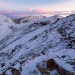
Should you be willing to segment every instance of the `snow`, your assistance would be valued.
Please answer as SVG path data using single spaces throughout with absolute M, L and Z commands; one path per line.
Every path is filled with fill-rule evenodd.
M 12 68 L 19 69 L 20 69 L 20 64 L 18 63 Z
M 56 57 L 59 56 L 67 55 L 65 56 L 70 55 L 70 58 L 72 54 L 73 54 L 75 59 L 75 55 L 73 53 L 71 53 L 73 51 L 75 52 L 75 50 L 73 50 L 70 49 L 70 53 L 69 53 L 63 54 L 68 50 L 63 49 L 65 50 L 63 52 L 62 50 L 58 52 L 56 51 L 54 50 L 56 49 L 49 49 L 48 54 L 46 55 L 42 55 L 39 57 L 35 57 L 37 58 L 33 60 L 29 60 L 28 63 L 25 64 L 25 66 L 23 66 L 24 70 L 23 68 L 22 75 L 27 74 L 29 75 L 30 70 L 32 73 L 36 68 L 36 64 L 38 63 L 42 63 L 40 62 L 45 61 L 52 58 L 56 61 L 59 66 L 64 68 L 66 70 L 71 72 L 75 72 L 73 69 L 73 66 L 69 64 L 68 65 L 65 61 L 58 58 Z M 67 59 L 66 58 L 66 60 L 67 60 Z M 33 66 L 33 67 L 32 68 L 32 66 Z
M 73 67 L 73 66 L 68 64 L 62 60 L 61 60 L 57 58 L 55 58 L 56 62 L 58 63 L 60 67 L 62 67 L 66 70 L 72 72 L 74 72 Z
M 9 18 L 3 15 L 0 15 L 0 40 L 1 40 L 12 32 L 12 29 L 9 28 L 14 25 L 13 21 Z
M 8 70 L 6 73 L 6 75 L 12 75 L 11 70 Z
M 74 72 L 75 74 L 74 65 L 69 64 L 72 62 L 75 62 L 74 59 L 75 61 L 75 49 L 71 48 L 73 49 L 67 49 L 67 41 L 66 43 L 63 37 L 58 31 L 59 28 L 63 25 L 64 27 L 68 26 L 70 28 L 67 30 L 66 31 L 67 36 L 73 29 L 75 24 L 74 24 L 75 22 L 72 20 L 74 19 L 73 14 L 71 17 L 63 18 L 59 16 L 45 17 L 46 18 L 39 17 L 37 18 L 41 18 L 36 20 L 33 17 L 29 18 L 31 21 L 30 22 L 17 24 L 13 23 L 13 21 L 9 18 L 3 15 L 0 15 L 0 62 L 1 60 L 0 65 L 0 73 L 2 73 L 5 68 L 11 67 L 15 68 L 19 70 L 20 66 L 22 69 L 21 75 L 41 75 L 41 73 L 37 70 L 36 65 L 38 64 L 42 64 L 44 60 L 45 62 L 50 59 L 54 59 L 59 66 L 64 68 L 66 70 L 70 72 Z M 43 26 L 39 24 L 40 22 L 45 22 L 47 21 L 51 22 L 50 23 L 44 26 Z M 52 74 L 50 75 L 55 75 L 53 74 L 58 72 L 56 70 L 49 72 Z M 12 75 L 10 70 L 9 70 L 5 73 L 8 75 Z M 1 67 L 1 65 L 4 61 L 5 66 L 3 67 Z M 20 64 L 20 61 L 24 61 L 23 64 Z M 69 24 L 70 23 L 74 26 L 69 26 Z M 73 36 L 74 36 L 75 33 L 70 34 Z M 33 23 L 37 23 L 40 25 L 37 25 Z M 64 23 L 65 22 L 64 26 L 62 23 Z M 56 20 L 61 19 L 58 21 Z M 35 20 L 32 20 L 33 18 Z M 44 54 L 42 52 L 43 50 Z M 34 72 L 35 70 L 36 72 L 36 73 Z M 62 57 L 65 56 L 64 58 Z M 13 65 L 14 63 L 14 67 Z M 72 21 L 74 22 L 71 22 Z

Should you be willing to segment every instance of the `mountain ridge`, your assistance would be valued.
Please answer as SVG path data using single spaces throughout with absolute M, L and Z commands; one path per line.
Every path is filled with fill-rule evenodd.
M 6 25 L 10 26 L 7 28 L 9 28 L 13 31 L 7 35 L 1 38 L 0 41 L 0 73 L 1 74 L 6 73 L 3 75 L 16 75 L 14 74 L 10 71 L 14 69 L 13 68 L 17 69 L 15 70 L 14 71 L 18 70 L 20 73 L 20 75 L 42 75 L 36 67 L 38 63 L 39 64 L 46 68 L 46 62 L 43 66 L 44 61 L 43 63 L 44 60 L 45 62 L 50 59 L 54 59 L 57 64 L 66 70 L 70 72 L 73 72 L 73 75 L 75 74 L 75 64 L 74 66 L 75 60 L 75 31 L 74 33 L 75 27 L 75 14 L 73 14 L 66 17 L 55 16 L 42 18 L 37 20 L 31 21 L 26 22 L 28 23 L 23 23 L 15 24 L 13 20 L 10 23 L 6 24 L 5 23 L 3 24 L 4 26 Z M 54 75 L 59 72 L 54 71 L 50 71 L 50 74 L 53 75 Z M 6 32 L 2 34 L 6 34 L 7 31 L 4 31 Z M 12 69 L 9 69 L 7 68 L 11 67 Z M 68 65 L 70 67 L 65 67 Z M 21 66 L 22 72 L 20 69 Z M 5 71 L 6 69 L 8 70 L 6 71 Z M 60 63 L 61 62 L 63 63 Z

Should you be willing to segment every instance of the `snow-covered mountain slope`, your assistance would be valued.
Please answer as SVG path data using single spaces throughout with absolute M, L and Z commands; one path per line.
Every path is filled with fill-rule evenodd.
M 75 75 L 75 31 L 74 33 L 75 27 L 75 16 L 74 14 L 67 17 L 63 18 L 62 18 L 58 16 L 54 16 L 46 18 L 40 19 L 39 21 L 39 19 L 35 21 L 31 21 L 26 23 L 17 24 L 13 25 L 15 24 L 11 22 L 10 25 L 9 24 L 9 23 L 5 26 L 10 26 L 11 31 L 7 29 L 10 33 L 0 40 L 0 74 L 3 75 L 44 75 L 42 74 L 51 75 L 55 75 L 57 72 L 57 75 Z M 58 67 L 50 66 L 52 64 L 47 64 L 46 62 L 51 59 L 53 59 L 58 65 Z M 4 35 L 7 33 L 3 33 Z M 49 65 L 49 67 L 47 66 L 45 65 Z M 4 27 L 3 25 L 2 29 Z M 6 29 L 7 27 L 5 27 L 5 28 Z M 39 68 L 38 66 L 39 64 Z
M 9 18 L 4 15 L 0 14 L 0 39 L 1 41 L 4 37 L 5 39 L 5 36 L 9 35 L 12 31 L 11 27 L 14 26 L 13 20 Z

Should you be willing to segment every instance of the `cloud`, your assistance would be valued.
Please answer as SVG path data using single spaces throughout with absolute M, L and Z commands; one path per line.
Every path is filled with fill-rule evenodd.
M 67 15 L 72 13 L 69 11 L 58 11 L 45 9 L 39 9 L 33 10 L 29 8 L 30 9 L 28 9 L 24 11 L 15 11 L 8 9 L 10 10 L 4 11 L 0 11 L 1 14 L 3 14 L 13 17 L 17 17 L 30 16 L 35 16 L 42 15 L 46 16 L 57 15 Z
M 31 9 L 26 9 L 28 10 L 20 11 L 16 11 L 8 10 L 4 13 L 12 14 L 21 15 L 21 14 L 32 15 L 38 15 L 43 14 L 41 15 L 46 14 L 51 14 L 55 12 L 59 12 L 57 11 L 52 10 L 40 9 L 33 10 Z

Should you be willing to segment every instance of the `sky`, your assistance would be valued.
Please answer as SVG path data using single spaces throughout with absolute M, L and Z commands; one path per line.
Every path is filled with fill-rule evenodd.
M 27 15 L 44 15 L 59 14 L 64 14 L 68 13 L 73 12 L 75 11 L 75 0 L 0 0 L 0 13 L 8 14 L 17 15 L 22 15 L 20 16 Z

